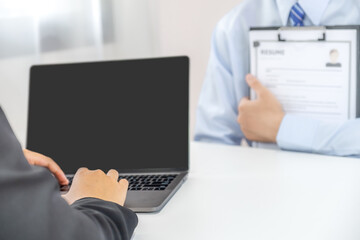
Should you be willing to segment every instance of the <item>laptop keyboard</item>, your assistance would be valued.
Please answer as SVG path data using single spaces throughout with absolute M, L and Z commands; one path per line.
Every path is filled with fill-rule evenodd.
M 120 175 L 118 179 L 118 180 L 123 179 L 127 179 L 129 183 L 128 191 L 161 191 L 166 189 L 176 177 L 178 175 L 174 174 L 170 175 L 168 174 L 164 174 L 166 175 Z M 68 177 L 69 183 L 70 186 L 74 177 Z
M 131 191 L 158 191 L 165 190 L 170 183 L 175 179 L 177 175 L 125 175 L 123 176 L 119 176 L 118 180 L 123 179 L 127 179 L 129 183 L 129 187 L 128 190 Z

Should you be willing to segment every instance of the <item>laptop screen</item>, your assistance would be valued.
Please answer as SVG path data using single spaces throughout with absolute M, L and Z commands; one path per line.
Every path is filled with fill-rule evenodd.
M 30 85 L 27 148 L 51 157 L 59 164 L 66 174 L 75 173 L 78 168 L 101 169 L 106 171 L 112 168 L 122 171 L 133 170 L 165 169 L 170 170 L 188 170 L 188 139 L 189 61 L 187 57 L 170 57 L 166 58 L 85 63 L 32 66 L 30 73 Z

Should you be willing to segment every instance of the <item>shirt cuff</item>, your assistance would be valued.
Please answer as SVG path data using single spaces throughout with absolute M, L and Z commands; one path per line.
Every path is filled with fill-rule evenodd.
M 289 150 L 309 152 L 313 152 L 313 144 L 320 121 L 307 117 L 289 114 L 286 114 L 282 121 L 276 138 L 278 146 L 282 149 Z

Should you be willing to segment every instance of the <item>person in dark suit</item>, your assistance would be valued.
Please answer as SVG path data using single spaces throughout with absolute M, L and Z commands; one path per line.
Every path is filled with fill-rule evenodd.
M 23 151 L 10 126 L 1 107 L 0 109 L 0 240 L 22 240 L 26 239 L 33 240 L 67 240 L 78 239 L 95 240 L 130 239 L 138 221 L 136 214 L 123 206 L 125 200 L 128 184 L 126 180 L 117 181 L 118 177 L 116 170 L 111 170 L 106 174 L 100 170 L 91 171 L 86 168 L 78 169 L 69 192 L 61 197 L 58 184 L 67 184 L 67 179 L 59 166 L 51 159 L 39 154 L 27 150 Z

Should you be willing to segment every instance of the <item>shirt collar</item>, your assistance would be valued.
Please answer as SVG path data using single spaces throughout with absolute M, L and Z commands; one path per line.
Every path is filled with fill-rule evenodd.
M 319 25 L 322 16 L 330 0 L 298 0 L 300 1 L 294 0 L 276 0 L 281 19 L 284 26 L 286 26 L 288 22 L 289 14 L 292 7 L 296 2 L 299 2 L 300 6 L 304 9 L 306 15 L 314 25 Z

